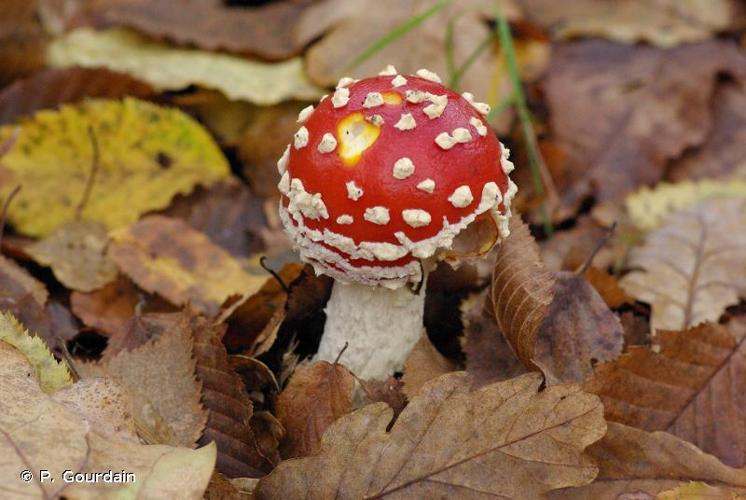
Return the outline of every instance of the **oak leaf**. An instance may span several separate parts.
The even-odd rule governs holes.
[[[543,267],[536,242],[531,235],[527,226],[518,216],[510,220],[510,235],[499,248],[492,277],[491,296],[492,306],[498,327],[510,344],[521,361],[526,367],[531,368],[535,366],[533,362],[536,338],[553,298],[554,279]]]
[[[196,310],[211,315],[217,313],[221,305],[232,295],[242,295],[251,296],[259,290],[266,280],[266,276],[257,276],[247,273],[228,252],[215,244],[204,234],[191,228],[183,221],[159,215],[149,215],[128,228],[113,232],[108,254],[123,273],[127,275],[141,288],[152,293],[156,293],[177,305],[191,304]]]
[[[716,198],[704,201],[689,209],[677,212],[668,217],[664,226],[648,234],[644,245],[631,251],[628,266],[634,270],[622,278],[621,285],[629,295],[652,305],[651,327],[655,329],[680,330],[708,321],[717,320],[727,306],[734,304],[746,293],[746,233],[742,230],[746,222],[746,198]]]
[[[660,492],[680,486],[682,482],[700,481],[734,489],[740,492],[746,491],[746,470],[729,467],[713,456],[703,452],[695,446],[666,432],[648,432],[609,421],[607,434],[599,441],[588,447],[586,451],[599,465],[599,473],[593,483],[577,488],[570,488],[551,492],[549,496],[552,500],[608,500],[625,498],[625,494],[637,495],[641,498],[652,498]]]
[[[393,412],[385,403],[371,404],[338,420],[327,429],[318,455],[284,462],[260,482],[255,492],[257,498],[415,498],[501,496],[513,498],[536,498],[553,489],[589,483],[596,476],[596,467],[582,454],[585,447],[601,438],[606,431],[599,400],[571,385],[555,386],[537,394],[541,379],[539,374],[530,374],[470,391],[471,382],[465,372],[454,372],[433,380],[411,401],[388,431]]]
[[[260,62],[230,55],[183,48],[175,48],[165,44],[152,41],[130,30],[116,28],[102,31],[80,28],[59,37],[52,41],[47,52],[48,63],[53,67],[62,68],[74,66],[100,67],[127,74],[149,84],[159,90],[179,90],[195,85],[220,91],[232,100],[246,100],[263,105],[275,104],[287,99],[316,99],[322,94],[322,90],[310,82],[303,69],[301,60],[297,58],[275,63]]]
[[[154,446],[142,445],[130,439],[123,439],[96,425],[102,409],[122,407],[120,401],[112,401],[122,394],[105,390],[105,386],[98,386],[98,390],[76,397],[71,392],[78,390],[77,383],[51,397],[42,391],[25,356],[5,342],[0,341],[0,452],[4,458],[0,466],[0,474],[7,478],[16,477],[24,468],[32,471],[49,470],[56,481],[40,481],[36,472],[31,482],[5,481],[0,487],[3,497],[10,498],[31,496],[81,498],[95,498],[126,493],[144,498],[164,497],[200,498],[208,483],[215,459],[215,446],[211,445],[198,450],[158,445]],[[127,471],[135,474],[136,481],[117,485],[105,482],[91,483],[67,483],[61,480],[64,469],[78,472]],[[82,399],[88,402],[82,405],[75,404]],[[128,418],[121,415],[112,418]]]
[[[21,189],[8,210],[8,219],[18,231],[31,236],[46,236],[61,224],[77,218],[77,207],[86,192],[89,179],[93,179],[87,202],[80,214],[82,219],[99,222],[110,229],[131,224],[144,212],[165,207],[176,193],[188,193],[199,183],[209,184],[227,176],[229,172],[227,161],[215,143],[201,126],[182,112],[130,98],[120,101],[92,100],[76,105],[64,105],[57,111],[39,111],[33,117],[23,121],[16,142],[0,162],[0,173],[6,181],[0,184],[0,198],[6,198],[14,186],[21,185]],[[0,129],[0,142],[16,129],[8,126]],[[95,137],[100,153],[97,160],[91,134]]]
[[[646,347],[632,346],[628,352],[615,361],[599,365],[594,374],[585,384],[585,389],[599,395],[604,405],[606,419],[649,430],[663,430],[694,443],[707,453],[712,453],[729,465],[740,467],[746,466],[746,433],[741,416],[746,410],[746,376],[746,325],[733,322],[727,327],[708,323],[682,332],[658,331],[661,352],[657,353]]]
[[[318,454],[323,433],[334,421],[352,411],[352,401],[355,378],[347,368],[338,363],[331,364],[325,361],[318,361],[313,363],[299,366],[292,375],[286,388],[281,392],[276,401],[277,417],[287,431],[281,449],[284,459]]]

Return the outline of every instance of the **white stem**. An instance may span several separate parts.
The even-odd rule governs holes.
[[[401,369],[410,351],[423,333],[425,282],[417,295],[406,286],[393,290],[385,288],[335,282],[325,310],[327,317],[324,332],[316,358],[321,360],[334,361],[347,342],[348,346],[339,361],[362,379],[385,379]]]

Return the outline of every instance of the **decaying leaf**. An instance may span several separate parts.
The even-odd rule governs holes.
[[[444,374],[455,370],[455,365],[449,360],[439,353],[437,349],[430,341],[427,335],[422,335],[415,345],[405,361],[403,381],[404,385],[403,389],[408,398],[415,396],[427,382]]]
[[[126,29],[113,29],[97,32],[84,27],[56,38],[50,45],[47,54],[49,64],[57,68],[70,66],[99,67],[128,74],[161,90],[180,90],[195,84],[205,88],[219,90],[232,100],[247,100],[258,104],[267,105],[294,98],[310,100],[319,98],[323,91],[310,82],[304,73],[301,60],[296,58],[276,63],[268,63],[249,60],[231,55],[176,48],[146,38]]]
[[[309,2],[305,0],[281,1],[247,8],[216,0],[182,0],[176,9],[169,0],[129,0],[102,2],[96,5],[91,15],[107,24],[125,25],[156,38],[164,37],[183,45],[193,45],[208,50],[224,50],[241,53],[251,53],[269,59],[286,59],[296,54],[302,47],[293,36],[293,27],[299,15]]]
[[[0,125],[13,123],[20,118],[28,116],[41,109],[55,108],[63,104],[80,101],[86,98],[120,98],[126,96],[145,98],[152,96],[155,92],[150,86],[126,75],[103,69],[91,69],[75,67],[67,69],[49,69],[43,70],[25,79],[17,81],[0,91]]]
[[[702,143],[707,135],[712,117],[710,103],[717,74],[725,72],[742,76],[746,70],[746,56],[735,45],[720,41],[709,41],[668,49],[622,45],[603,40],[591,40],[558,45],[553,53],[546,82],[547,102],[550,109],[550,122],[556,140],[565,145],[568,153],[566,168],[572,172],[567,186],[559,186],[567,203],[575,203],[593,193],[599,201],[617,199],[640,186],[653,183],[661,179],[668,161],[678,157],[685,149]],[[691,60],[701,61],[692,67]]]
[[[9,480],[0,485],[0,491],[5,498],[36,497],[54,498],[60,495],[69,498],[100,498],[110,495],[125,495],[143,498],[200,498],[206,488],[215,463],[215,446],[209,445],[197,450],[159,445],[150,446],[112,436],[105,428],[100,431],[95,424],[101,408],[107,406],[116,407],[121,403],[113,400],[119,393],[97,391],[86,394],[99,400],[75,407],[75,399],[87,398],[82,394],[77,398],[68,392],[58,400],[49,396],[42,391],[26,358],[7,343],[0,341],[0,444],[0,453],[3,457],[0,467],[0,476],[15,479],[23,469],[35,471],[32,481]],[[66,470],[82,472],[126,471],[135,474],[135,480],[119,484],[104,481],[69,483],[62,480],[62,473]],[[41,469],[49,470],[55,481],[40,481],[38,474]],[[69,390],[76,390],[75,384]]]
[[[566,264],[570,261],[584,263],[593,253],[604,238],[608,237],[608,229],[599,225],[588,215],[577,217],[576,224],[570,229],[557,231],[550,238],[540,242],[542,260],[546,269],[550,271],[558,271],[562,270],[575,271],[577,268],[567,268]],[[608,245],[600,249],[593,259],[593,264],[603,269],[614,261],[614,252]],[[614,244],[613,235],[610,243]]]
[[[571,2],[558,2],[551,0],[518,0],[525,9],[529,18],[550,29],[559,38],[596,37],[628,43],[643,41],[662,47],[669,47],[683,43],[705,40],[730,26],[738,8],[737,3],[730,0],[711,0],[704,2],[697,0],[659,0],[652,2],[641,0],[618,2],[614,0],[575,0]]]
[[[628,267],[634,269],[622,279],[621,284],[627,293],[639,300],[652,305],[651,327],[655,329],[680,330],[708,321],[717,320],[727,306],[737,303],[746,290],[746,234],[743,230],[746,220],[746,198],[717,198],[704,201],[689,209],[677,212],[668,217],[664,226],[648,234],[645,244],[631,252]]]
[[[613,362],[600,365],[584,387],[602,398],[607,419],[648,430],[665,430],[697,445],[706,452],[714,454],[730,465],[740,467],[746,466],[746,426],[742,425],[746,403],[746,326],[731,326],[730,331],[725,327],[710,323],[682,332],[659,332],[660,354],[645,347],[631,347],[629,352]]]
[[[277,398],[276,405],[278,418],[287,431],[281,447],[282,454],[285,459],[313,455],[319,451],[323,433],[334,421],[352,411],[352,401],[355,379],[351,372],[341,364],[331,364],[325,361],[318,361],[313,363],[299,366],[294,372],[287,386]]]
[[[127,274],[141,288],[152,293],[157,293],[176,305],[190,304],[199,311],[209,314],[215,314],[230,295],[252,295],[257,292],[266,280],[266,276],[255,276],[247,273],[229,253],[215,244],[204,234],[193,229],[183,221],[158,215],[152,215],[144,218],[132,226],[112,233],[109,255],[123,273]]]
[[[182,324],[178,324],[164,332],[159,338],[133,350],[121,352],[98,363],[79,363],[76,368],[83,378],[104,377],[112,378],[128,390],[133,400],[135,415],[138,421],[147,425],[152,435],[174,440],[158,443],[179,446],[193,447],[201,435],[207,419],[207,412],[200,403],[202,385],[195,377],[195,362],[192,352],[192,333]],[[164,422],[172,432],[163,432],[158,428]]]
[[[106,257],[106,247],[108,243],[108,233],[105,227],[98,222],[78,221],[73,221],[64,224],[55,229],[49,236],[31,245],[27,248],[28,253],[40,264],[51,267],[57,279],[69,289],[87,292],[101,288],[117,278],[117,267]]]
[[[601,438],[606,428],[599,400],[571,385],[555,386],[537,394],[541,379],[539,374],[530,374],[470,391],[471,382],[465,372],[453,372],[428,383],[402,412],[390,431],[386,430],[392,418],[392,410],[384,403],[371,404],[338,420],[326,430],[319,455],[281,463],[269,476],[261,479],[255,493],[258,498],[420,498],[498,496],[512,498],[536,498],[553,489],[590,483],[598,470],[583,454],[585,447]],[[541,477],[540,481],[528,479]]]
[[[87,293],[73,292],[70,297],[70,304],[73,312],[84,324],[97,330],[108,336],[115,336],[122,333],[126,328],[126,324],[135,313],[135,308],[138,302],[138,291],[131,281],[122,275],[118,275],[117,279],[102,288]]]
[[[202,127],[179,110],[160,107],[128,97],[122,101],[92,100],[76,105],[64,105],[57,111],[40,111],[22,123],[21,130],[13,147],[0,161],[0,198],[5,199],[16,184],[23,186],[8,210],[8,219],[19,232],[34,236],[45,236],[61,224],[75,219],[77,208],[83,198],[92,174],[93,181],[87,201],[80,215],[85,220],[100,222],[110,229],[133,223],[144,211],[164,208],[175,194],[190,192],[196,184],[209,184],[227,176],[229,172],[227,163],[218,147]],[[0,141],[14,131],[14,127],[2,127],[0,131]],[[91,135],[95,136],[100,154],[97,162]]]
[[[719,486],[711,486],[703,482],[694,482],[692,481],[672,489],[661,492],[655,497],[659,500],[675,500],[686,499],[709,498],[718,498],[735,500],[739,499],[739,492],[730,488]],[[742,489],[740,493],[744,493]]]
[[[536,338],[553,298],[554,281],[551,276],[543,267],[537,245],[530,233],[527,225],[516,216],[510,220],[510,236],[500,245],[492,278],[491,297],[493,309],[498,327],[515,351],[518,357],[527,368],[535,367],[533,361]]]
[[[608,500],[624,498],[626,493],[632,498],[653,498],[660,492],[679,486],[682,482],[697,481],[733,488],[740,492],[746,491],[746,470],[733,468],[725,465],[711,455],[706,454],[690,443],[664,432],[648,432],[616,423],[610,422],[605,436],[586,450],[599,466],[599,472],[594,482],[585,486],[552,492],[549,496],[554,500]]]
[[[625,206],[628,214],[633,223],[642,230],[649,230],[660,227],[667,217],[676,211],[691,207],[701,201],[712,198],[725,197],[733,197],[746,198],[746,181],[737,179],[729,180],[718,180],[705,179],[697,181],[684,181],[676,183],[659,182],[654,188],[644,187],[628,196],[625,201]]]
[[[45,50],[48,39],[38,15],[39,0],[4,0],[3,5],[3,14],[0,20],[0,88],[17,78],[26,76],[43,67]]]
[[[580,275],[564,271],[555,274],[554,297],[537,337],[534,360],[547,377],[548,383],[562,382],[567,383],[582,383],[591,372],[595,363],[612,360],[621,354],[624,342],[624,332],[620,321],[590,284]]]
[[[618,308],[625,304],[633,302],[633,300],[624,290],[619,283],[618,279],[614,276],[592,265],[590,265],[583,275],[588,282],[602,298],[609,308],[614,309]]]

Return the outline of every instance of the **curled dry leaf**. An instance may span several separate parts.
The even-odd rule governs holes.
[[[492,277],[491,298],[497,325],[516,353],[521,362],[528,368],[534,368],[533,358],[537,334],[552,301],[554,281],[549,273],[543,267],[536,242],[531,235],[527,225],[517,217],[512,217],[510,224],[511,235],[500,245]]]
[[[324,434],[319,455],[284,462],[260,482],[255,492],[257,498],[427,498],[487,495],[514,498],[536,498],[553,489],[590,483],[598,470],[583,454],[585,447],[603,437],[606,428],[599,400],[571,385],[555,386],[537,394],[541,379],[539,374],[530,374],[470,391],[471,382],[465,372],[454,372],[431,381],[408,405],[388,432],[393,412],[384,402],[369,405],[336,421]],[[528,477],[542,477],[539,482]]]
[[[228,163],[220,150],[206,131],[195,121],[179,110],[161,107],[131,98],[120,100],[91,100],[75,105],[65,105],[56,111],[43,110],[23,121],[16,142],[9,152],[3,156],[0,168],[4,181],[0,186],[0,198],[5,200],[15,185],[23,186],[8,209],[8,220],[19,232],[33,236],[46,236],[61,224],[79,218],[102,223],[109,229],[125,226],[136,221],[143,212],[164,208],[177,193],[189,193],[197,184],[210,184],[229,175]],[[15,131],[15,126],[0,127],[0,142]],[[77,208],[86,189],[90,189],[85,206],[79,215]],[[93,135],[99,151],[97,156],[91,136]],[[94,182],[87,188],[91,177]]]
[[[195,376],[195,362],[192,352],[192,333],[188,328],[188,324],[183,321],[172,326],[157,339],[130,351],[122,351],[97,363],[79,363],[76,368],[83,378],[110,377],[127,389],[132,398],[137,420],[148,427],[148,431],[159,440],[159,444],[193,447],[202,434],[207,418],[207,412],[200,403],[202,386]],[[160,429],[164,423],[169,429]],[[168,440],[162,443],[161,438]]]
[[[430,341],[426,334],[423,334],[415,345],[405,361],[403,381],[404,385],[403,390],[407,397],[411,398],[416,395],[427,382],[444,374],[455,370],[455,366],[453,362],[444,357]]]
[[[13,123],[20,118],[28,116],[41,109],[55,108],[62,104],[80,101],[86,98],[120,98],[126,96],[145,98],[153,96],[155,92],[150,86],[124,74],[102,69],[91,69],[75,67],[67,69],[45,69],[25,79],[17,81],[0,91],[0,125]]]
[[[742,230],[746,222],[746,199],[717,198],[704,201],[689,209],[674,213],[668,218],[664,226],[648,234],[645,244],[631,252],[628,267],[634,269],[622,279],[621,284],[628,294],[652,306],[651,325],[653,329],[681,330],[706,321],[717,320],[728,305],[736,304],[746,289],[746,233]]]
[[[48,236],[27,247],[27,251],[34,260],[40,264],[51,267],[56,278],[69,289],[84,292],[88,292],[101,288],[115,280],[117,276],[117,269],[113,262],[106,257],[106,249],[108,242],[108,233],[105,227],[100,223],[88,221],[71,221],[58,227]]]
[[[103,31],[94,31],[87,28],[81,28],[60,36],[51,43],[47,52],[48,63],[53,67],[62,68],[76,66],[105,68],[130,75],[149,84],[159,91],[180,90],[195,85],[220,91],[232,100],[245,100],[262,105],[269,105],[293,98],[313,100],[322,95],[322,90],[310,82],[304,71],[300,57],[276,63],[269,63],[223,54],[190,49],[179,49],[166,44],[155,42],[127,29],[111,29]]]
[[[555,274],[554,298],[538,333],[534,360],[547,377],[547,383],[582,383],[591,372],[595,362],[611,361],[622,353],[624,341],[624,332],[620,321],[590,284],[580,275],[564,271]]]
[[[189,304],[199,311],[211,315],[217,313],[221,305],[232,295],[253,295],[265,282],[266,276],[255,276],[247,273],[233,257],[202,233],[193,229],[183,221],[158,215],[150,215],[128,228],[112,233],[109,255],[119,268],[144,290],[158,294],[177,305]]]
[[[660,354],[645,347],[633,347],[616,361],[600,365],[585,385],[585,389],[599,395],[604,405],[607,419],[648,430],[664,430],[691,442],[732,466],[743,467],[746,463],[746,428],[743,424],[743,415],[746,409],[746,325],[730,325],[730,333],[727,327],[708,323],[683,332],[659,332]]]
[[[746,470],[733,468],[725,465],[713,456],[705,453],[693,445],[666,432],[647,432],[610,421],[605,437],[588,448],[587,452],[599,466],[599,473],[593,483],[579,488],[571,488],[552,492],[549,496],[552,500],[608,500],[625,498],[624,494],[634,495],[638,498],[652,498],[658,493],[678,486],[685,481],[701,481],[733,488],[742,493],[746,487]]]
[[[547,76],[546,87],[551,126],[557,140],[566,146],[568,153],[566,168],[574,173],[569,178],[569,185],[559,187],[566,202],[573,204],[594,193],[598,201],[616,200],[639,186],[652,184],[661,179],[668,161],[678,157],[688,148],[702,143],[706,138],[712,118],[711,100],[717,75],[723,72],[742,76],[746,70],[746,56],[733,44],[715,40],[668,49],[661,49],[639,45],[622,45],[599,39],[558,45],[553,53]],[[702,61],[694,67],[690,64],[692,60]]]
[[[286,459],[317,454],[320,449],[321,438],[327,428],[336,420],[352,411],[352,401],[355,378],[348,369],[339,363],[331,364],[325,361],[318,361],[313,363],[299,366],[294,372],[287,386],[278,397],[276,402],[277,416],[287,431],[281,447],[282,456]]]

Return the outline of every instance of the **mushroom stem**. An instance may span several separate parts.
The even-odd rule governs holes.
[[[336,360],[345,343],[350,343],[339,361],[362,379],[386,379],[402,368],[405,360],[423,332],[424,303],[426,282],[416,294],[406,286],[396,289],[335,282],[325,310],[327,317],[324,331],[316,358],[329,361]]]

